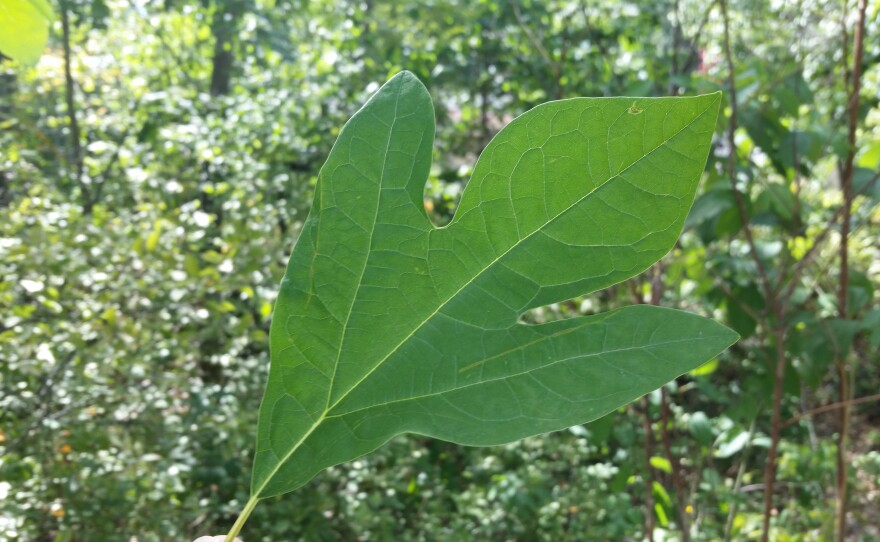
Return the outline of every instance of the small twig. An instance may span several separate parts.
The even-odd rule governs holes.
[[[663,285],[662,276],[665,267],[662,261],[655,263],[652,270],[650,305],[659,306],[663,291],[664,283]]]
[[[802,419],[808,417],[842,408],[876,401],[880,401],[880,394],[865,396],[858,398],[838,402],[811,409],[800,413],[794,416],[783,424],[785,428],[798,422]]]
[[[670,463],[673,486],[676,495],[677,507],[677,513],[680,525],[681,537],[682,542],[690,542],[690,529],[686,510],[687,498],[682,478],[682,471],[679,459],[672,451],[671,434],[669,430],[670,416],[669,399],[668,394],[665,388],[661,388],[661,440],[666,458]]]
[[[749,248],[750,255],[754,262],[764,291],[767,295],[769,302],[773,292],[766,268],[758,253],[751,227],[750,220],[743,196],[736,183],[736,162],[737,148],[735,138],[735,133],[737,129],[737,96],[735,78],[735,69],[730,44],[729,20],[726,0],[720,0],[724,24],[724,48],[728,69],[729,100],[731,109],[727,133],[728,154],[727,161],[727,176],[731,185],[738,213]]]
[[[682,542],[691,542],[690,529],[687,513],[687,493],[685,487],[680,460],[672,451],[672,440],[670,427],[670,404],[671,400],[665,388],[661,386],[661,416],[660,425],[662,446],[665,455],[670,464],[672,481],[676,496],[677,506],[676,506]],[[661,261],[655,264],[651,270],[651,291],[649,303],[654,306],[659,306],[664,290],[663,275],[665,264]]]
[[[146,24],[152,28],[152,35],[158,38],[163,46],[177,65],[180,73],[189,85],[197,88],[197,84],[190,75],[190,71],[178,54],[176,49],[165,40],[165,33],[161,28],[157,28],[148,17],[141,15],[140,10],[133,0],[127,0],[128,5],[139,15]]]
[[[717,281],[716,286],[726,294],[730,300],[736,302],[742,310],[757,322],[764,322],[764,315],[760,314],[747,304],[734,293],[726,283],[722,281]]]
[[[678,87],[673,80],[679,75],[679,48],[682,35],[679,13],[679,0],[674,0],[672,8],[672,54],[667,93],[671,96],[675,96],[678,92]]]
[[[554,75],[557,88],[557,99],[562,99],[562,83],[561,85],[562,73],[558,62],[553,59],[541,41],[531,30],[524,20],[522,13],[518,4],[517,0],[511,0],[510,3],[513,9],[518,24],[529,40],[548,64]]]
[[[838,295],[838,317],[845,320],[849,317],[848,303],[849,267],[848,249],[853,201],[853,189],[854,165],[856,150],[856,135],[859,119],[859,107],[864,49],[864,37],[867,0],[858,0],[858,15],[854,35],[853,67],[850,81],[848,137],[848,150],[840,181],[843,197],[839,254],[840,264]],[[835,522],[835,541],[844,542],[846,535],[848,476],[847,451],[850,431],[850,402],[852,398],[852,380],[854,371],[845,355],[837,355],[841,404],[839,415],[840,429],[838,435],[836,479],[837,492]],[[846,22],[844,18],[843,25],[843,36],[846,43]],[[844,66],[848,65],[846,56],[844,56]]]
[[[654,542],[654,513],[655,503],[653,493],[653,473],[650,459],[653,454],[653,445],[654,437],[652,427],[652,421],[650,415],[650,407],[647,395],[641,397],[641,404],[643,412],[642,420],[644,433],[644,458],[645,480],[645,533],[646,537],[649,542]]]
[[[5,446],[7,453],[18,449],[30,435],[30,433],[38,428],[46,421],[57,419],[63,416],[73,410],[81,407],[88,403],[88,401],[73,402],[56,411],[49,413],[47,409],[42,409],[40,414],[36,415],[29,425],[19,434],[17,438]]]
[[[819,247],[834,229],[844,211],[844,207],[840,206],[835,211],[827,220],[827,224],[820,233],[816,235],[811,246],[800,260],[796,263],[785,289],[781,294],[780,298],[784,301],[790,298],[794,290],[797,286],[799,277],[814,256]],[[852,193],[853,198],[857,197],[866,193],[880,180],[880,170],[872,178]],[[776,288],[777,293],[783,287],[783,279],[781,277],[779,283]]]
[[[745,472],[749,453],[751,449],[751,445],[756,426],[756,422],[762,408],[762,404],[758,410],[749,427],[748,436],[740,461],[734,485],[733,492],[735,494],[740,492],[742,482]],[[733,523],[737,509],[737,502],[734,498],[730,505],[727,519],[725,527],[725,534],[724,538],[725,542],[730,542]]]
[[[723,44],[724,54],[728,67],[728,77],[731,112],[727,132],[729,151],[727,166],[727,172],[751,256],[755,263],[764,295],[771,313],[775,320],[772,330],[775,346],[775,361],[773,387],[773,399],[771,411],[771,440],[764,472],[764,482],[765,486],[762,537],[762,542],[769,542],[770,518],[773,505],[773,486],[776,474],[777,453],[781,430],[781,407],[785,369],[785,330],[784,313],[776,292],[772,286],[765,266],[757,252],[749,218],[743,197],[738,188],[735,177],[736,150],[735,133],[737,126],[737,100],[735,78],[735,69],[731,47],[729,15],[726,0],[719,0],[722,13],[724,36]]]
[[[748,485],[742,487],[739,492],[742,493],[748,493],[754,491],[760,491],[765,490],[765,483],[756,483]],[[801,485],[801,484],[790,482],[780,481],[776,482],[775,486],[780,487],[797,487]]]
[[[696,60],[699,52],[697,45],[708,22],[712,12],[718,0],[712,0],[707,7],[703,17],[700,23],[697,31],[691,41],[690,53],[684,64],[685,67],[691,67]]]
[[[632,299],[635,304],[644,304],[645,301],[639,289],[640,287],[640,283],[636,277],[627,281]]]
[[[83,202],[83,209],[85,215],[91,213],[92,199],[90,188],[83,180],[83,160],[81,143],[80,139],[81,135],[77,114],[75,95],[75,83],[72,73],[71,35],[69,9],[68,0],[63,0],[60,5],[62,28],[63,50],[63,65],[65,81],[65,97],[69,127],[70,132],[69,136],[70,150],[69,165],[72,170],[75,183],[79,186]]]
[[[126,140],[137,123],[137,118],[130,122],[120,136],[114,152],[99,175],[96,176],[94,199],[95,203],[101,200],[102,193],[108,179],[113,166],[117,164],[121,151]],[[131,109],[133,117],[138,112],[143,96],[137,98]]]

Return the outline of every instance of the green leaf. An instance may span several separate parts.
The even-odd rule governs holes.
[[[667,473],[671,473],[672,471],[671,462],[667,459],[663,457],[656,456],[652,456],[649,460],[651,466],[656,469],[660,470]]]
[[[32,65],[37,63],[47,43],[49,26],[53,18],[52,9],[46,0],[4,0],[0,6],[0,52],[24,64]]]
[[[749,442],[749,431],[741,431],[732,437],[729,435],[724,435],[726,438],[719,443],[714,453],[715,457],[721,458],[723,459],[731,457],[741,451]]]
[[[671,510],[672,506],[672,502],[670,496],[663,486],[663,485],[656,481],[652,483],[653,494],[656,501],[654,508],[659,524],[664,527],[668,525],[668,518],[666,512],[667,509]]]
[[[734,208],[735,204],[735,200],[733,196],[733,192],[728,185],[723,184],[719,184],[699,196],[694,204],[686,221],[686,226],[696,226],[708,221],[716,219],[723,212],[728,209]]]
[[[835,318],[827,319],[811,320],[792,333],[789,339],[793,352],[798,355],[799,363],[796,367],[798,373],[808,386],[815,388],[819,386],[832,363],[839,359],[845,359],[849,352],[853,341],[860,328],[859,322]]]
[[[658,521],[661,527],[665,527],[668,526],[668,517],[663,506],[659,503],[655,503],[654,508],[655,513]]]
[[[860,167],[855,169],[853,177],[853,189],[854,193],[861,194],[874,198],[880,198],[880,183],[875,180],[879,172],[869,169]],[[880,149],[880,144],[877,148]]]
[[[716,358],[710,360],[707,362],[688,372],[688,375],[692,377],[697,377],[706,376],[711,374],[715,372],[718,368],[719,364],[719,360]]]
[[[869,343],[872,348],[877,348],[880,344],[880,307],[867,312],[862,319],[861,325],[862,329],[869,337]]]
[[[710,421],[704,412],[701,411],[697,411],[690,416],[688,426],[691,434],[695,439],[698,442],[703,445],[708,445],[713,441],[714,437]]]
[[[732,343],[737,335],[713,321],[679,311],[649,306],[629,307],[598,315],[529,326],[517,322],[524,311],[604,288],[642,272],[674,246],[690,207],[707,157],[721,94],[690,98],[626,99],[581,98],[543,104],[513,121],[493,139],[480,157],[452,223],[436,229],[424,214],[423,192],[431,163],[435,116],[428,92],[412,74],[404,72],[389,80],[345,126],[320,174],[313,207],[294,250],[276,303],[271,330],[271,370],[260,414],[251,501],[295,490],[323,469],[370,452],[398,433],[410,432],[467,445],[496,445],[594,420],[708,360]]]
[[[759,313],[764,309],[765,301],[763,296],[755,283],[750,283],[746,285],[734,285],[732,289],[733,296],[725,295],[725,301],[727,324],[743,338],[747,338],[753,335],[757,327],[757,323],[746,307],[750,308],[754,312]]]

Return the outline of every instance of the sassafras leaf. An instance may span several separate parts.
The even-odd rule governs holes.
[[[514,120],[491,141],[479,159],[452,223],[442,228],[433,227],[423,209],[423,192],[431,162],[435,124],[430,94],[412,74],[404,72],[389,80],[344,127],[319,176],[314,203],[292,255],[274,311],[271,332],[271,370],[260,413],[252,489],[253,500],[296,490],[323,469],[373,451],[397,433],[410,432],[468,445],[499,444],[593,420],[711,359],[736,339],[736,334],[715,322],[685,312],[641,305],[542,325],[519,324],[522,312],[604,288],[642,272],[669,251],[680,233],[707,158],[721,96],[717,94],[687,98],[579,98],[543,104]]]

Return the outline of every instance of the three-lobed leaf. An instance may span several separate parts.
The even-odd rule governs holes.
[[[666,254],[678,238],[707,158],[721,95],[686,98],[582,98],[546,103],[515,119],[490,142],[477,163],[451,224],[434,228],[423,209],[423,192],[431,162],[435,126],[432,102],[425,87],[405,71],[391,79],[347,122],[321,171],[312,208],[290,260],[275,308],[271,331],[271,369],[260,413],[251,498],[259,499],[297,489],[323,469],[370,452],[398,433],[410,432],[468,445],[499,444],[593,420],[705,362],[735,341],[735,333],[710,320],[679,311],[643,305],[540,325],[518,323],[523,311],[598,290],[638,274]]]

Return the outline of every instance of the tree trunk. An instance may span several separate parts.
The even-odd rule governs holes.
[[[66,0],[61,2],[61,13],[65,85],[65,96],[69,128],[69,142],[70,146],[68,159],[70,172],[75,182],[80,188],[84,214],[90,214],[94,203],[89,186],[83,182],[83,166],[82,151],[80,139],[80,128],[78,123],[74,92],[75,84],[72,74],[71,48],[69,10],[69,5]]]
[[[219,2],[212,23],[212,33],[215,39],[212,66],[210,92],[212,96],[221,96],[229,94],[234,60],[233,43],[237,29],[237,24],[241,14],[241,6],[239,2]]]

